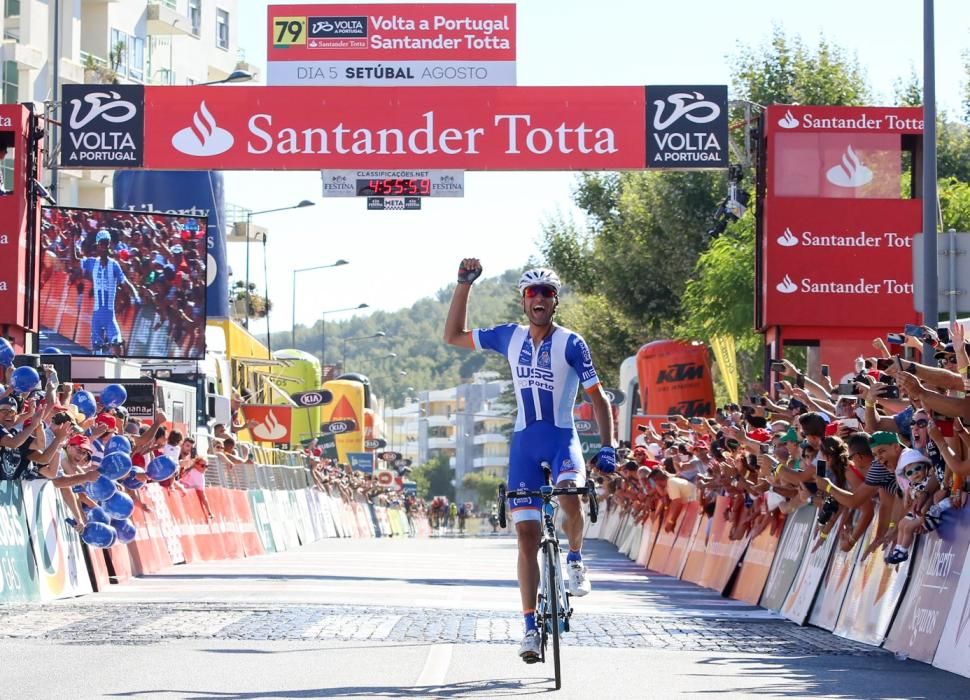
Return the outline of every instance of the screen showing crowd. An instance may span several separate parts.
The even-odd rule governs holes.
[[[40,290],[41,345],[73,355],[105,355],[142,358],[175,358],[202,359],[204,352],[206,273],[206,218],[150,213],[55,207],[45,207],[42,212],[42,256]]]

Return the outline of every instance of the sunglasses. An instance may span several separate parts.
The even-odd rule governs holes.
[[[911,467],[904,470],[904,474],[908,479],[924,471],[925,469],[925,463],[917,463]]]
[[[556,290],[553,287],[545,285],[536,285],[525,288],[524,292],[524,297],[529,298],[533,298],[541,296],[545,298],[554,298],[557,294]]]
[[[928,427],[928,420],[926,419],[918,419],[914,421],[914,423],[915,427],[924,428]]]

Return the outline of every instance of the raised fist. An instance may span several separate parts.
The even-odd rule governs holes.
[[[458,283],[472,284],[482,273],[482,266],[480,262],[477,258],[464,258],[459,266],[457,278]]]

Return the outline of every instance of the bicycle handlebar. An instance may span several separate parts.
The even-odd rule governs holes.
[[[506,491],[506,499],[517,498],[543,498],[547,495],[538,490],[518,489],[520,490]],[[583,486],[581,487],[569,487],[555,488],[548,495],[549,497],[561,495],[583,495],[589,493],[589,486]]]

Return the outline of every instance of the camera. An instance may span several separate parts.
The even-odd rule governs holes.
[[[827,497],[824,501],[817,517],[817,521],[819,525],[825,525],[839,509],[839,504],[833,497]]]

